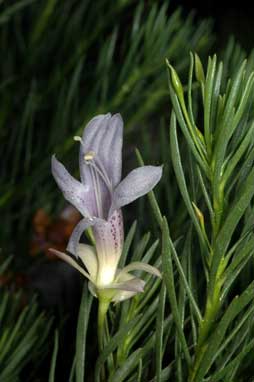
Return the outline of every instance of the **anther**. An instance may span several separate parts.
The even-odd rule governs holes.
[[[82,138],[79,136],[75,136],[73,137],[74,141],[77,141],[82,142]]]
[[[94,158],[95,154],[93,151],[91,151],[87,152],[84,156],[84,160],[86,161],[90,161]]]

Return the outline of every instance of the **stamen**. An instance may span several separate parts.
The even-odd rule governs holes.
[[[95,171],[96,188],[96,193],[98,193],[98,197],[97,197],[99,201],[98,207],[99,211],[99,215],[102,219],[103,217],[103,207],[102,203],[103,204],[102,200],[101,189],[99,179],[98,173]]]
[[[95,152],[91,151],[87,152],[84,156],[84,160],[86,161],[90,161],[94,158],[95,154]]]
[[[97,154],[93,151],[89,151],[84,155],[84,159],[87,165],[91,165],[94,169],[96,173],[98,173],[109,189],[112,190],[112,186],[107,174],[101,162],[100,162],[98,157],[96,157],[97,163],[98,161],[99,167],[96,163],[94,159],[96,155]]]
[[[105,175],[103,173],[94,162],[92,162],[90,163],[93,168],[95,169],[96,173],[98,173],[106,185],[109,189],[111,191],[112,191],[112,187],[110,182],[106,176],[105,178]]]
[[[94,188],[94,192],[95,196],[97,211],[99,217],[103,218],[104,211],[103,208],[102,192],[101,188],[102,184],[101,185],[100,179],[104,182],[111,196],[112,192],[112,185],[107,173],[104,167],[100,161],[99,158],[94,151],[87,151],[83,157],[86,164],[86,165],[90,167],[90,171]]]
[[[77,141],[82,142],[82,138],[79,136],[75,136],[73,137],[74,141]]]
[[[84,148],[84,143],[81,137],[79,136],[75,136],[73,137],[74,141],[80,142],[80,143]]]
[[[103,179],[107,186],[109,187],[110,191],[112,191],[112,184],[110,180],[103,164],[100,160],[98,157],[97,160],[98,166],[97,167],[100,172],[101,177],[102,175],[104,176]]]
[[[98,180],[98,176],[96,172],[93,167],[90,168],[92,179],[92,181],[94,186],[95,200],[96,198],[97,213],[100,218],[102,218],[102,212],[101,199],[100,188]],[[89,163],[90,165],[90,162]]]

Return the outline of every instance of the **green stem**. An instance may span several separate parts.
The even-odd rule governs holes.
[[[99,296],[98,313],[98,340],[99,352],[101,353],[103,350],[105,342],[104,340],[105,334],[105,327],[106,317],[110,301],[104,298],[100,297]],[[101,381],[106,381],[106,374],[104,366],[103,366],[101,370]]]
[[[104,336],[105,322],[106,316],[108,309],[109,305],[109,301],[103,298],[99,298],[98,313],[98,339],[99,349],[100,353],[103,349],[104,345]]]
[[[194,382],[198,370],[201,363],[206,350],[207,344],[207,340],[211,332],[215,322],[218,313],[220,308],[220,295],[222,284],[219,274],[217,280],[212,296],[208,295],[206,303],[205,314],[200,326],[199,331],[198,341],[195,353],[195,359],[194,364],[189,377],[189,382]]]
[[[130,340],[129,336],[126,336],[122,342],[123,343],[119,345],[117,352],[117,363],[118,365],[122,365],[125,361],[128,355],[128,348],[130,341]],[[137,304],[134,298],[132,301],[129,309],[126,316],[125,320],[125,324],[127,324],[131,319],[137,315]]]
[[[204,317],[199,327],[198,343],[196,347],[194,364],[189,376],[189,382],[195,382],[195,380],[197,373],[206,351],[210,334],[213,328],[221,305],[220,301],[221,291],[223,280],[222,276],[226,265],[224,258],[222,258],[218,266],[215,280],[213,288],[210,282],[208,282],[207,291],[207,296]],[[210,248],[209,264],[210,274],[211,276],[211,270],[214,252],[214,244],[221,225],[221,221],[224,209],[224,183],[222,182],[213,189],[213,205],[214,217],[212,214],[212,238]],[[212,174],[215,169],[212,168]],[[214,181],[213,176],[212,179]]]

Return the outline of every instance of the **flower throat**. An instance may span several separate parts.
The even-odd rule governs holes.
[[[86,165],[89,167],[92,181],[94,190],[96,206],[97,210],[98,217],[102,218],[108,218],[105,215],[105,200],[103,200],[101,187],[102,187],[101,179],[102,180],[107,189],[107,194],[109,194],[111,200],[112,190],[112,186],[111,182],[103,165],[99,158],[94,151],[89,151],[85,153],[83,158]],[[81,137],[75,136],[74,139],[75,141],[79,141],[84,148],[84,144]]]

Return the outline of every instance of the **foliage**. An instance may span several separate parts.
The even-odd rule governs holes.
[[[0,135],[3,149],[2,153],[1,182],[0,206],[5,223],[1,230],[2,242],[6,250],[27,248],[27,242],[24,238],[31,229],[31,217],[38,208],[44,207],[51,213],[51,205],[61,207],[60,198],[52,181],[49,169],[51,156],[55,151],[70,161],[74,153],[72,136],[79,134],[85,124],[92,116],[109,111],[120,112],[128,123],[126,127],[126,133],[137,132],[137,126],[148,124],[151,117],[168,102],[165,78],[164,61],[165,57],[170,57],[182,74],[187,66],[186,55],[191,48],[203,54],[209,47],[213,39],[211,35],[211,23],[206,21],[194,26],[193,16],[184,19],[179,9],[171,14],[167,2],[160,7],[155,2],[115,0],[113,7],[108,7],[108,2],[104,0],[96,1],[87,0],[81,2],[73,0],[64,3],[54,0],[44,2],[21,0],[12,4],[1,2],[1,14],[0,23],[1,33],[0,50],[5,53],[5,60],[1,60],[0,109]],[[10,234],[15,231],[16,242],[10,241]]]
[[[23,380],[23,373],[26,381],[33,381],[40,365],[47,352],[46,347],[46,343],[48,339],[49,332],[52,325],[52,320],[46,317],[45,313],[40,313],[35,297],[27,305],[24,300],[24,295],[21,290],[19,292],[15,292],[2,286],[0,290],[0,325],[1,329],[0,338],[0,380],[4,382],[17,382]],[[0,270],[1,278],[9,265],[11,258],[7,258],[1,265]],[[33,365],[32,369],[29,365]]]
[[[250,71],[245,60],[234,69],[232,78],[224,78],[223,73],[223,62],[217,62],[216,56],[209,59],[205,74],[199,57],[191,55],[187,96],[185,97],[179,77],[173,67],[169,64],[169,89],[174,110],[171,115],[170,138],[172,161],[179,188],[197,235],[194,237],[193,230],[189,231],[188,255],[183,254],[180,258],[171,242],[166,220],[163,227],[163,253],[166,284],[178,335],[176,339],[178,349],[185,353],[185,365],[177,358],[183,376],[191,382],[206,381],[232,381],[244,375],[242,361],[253,345],[252,337],[253,323],[253,281],[246,279],[242,288],[234,290],[236,279],[253,257],[252,210],[251,203],[254,194],[253,149],[253,113],[252,109],[254,73]],[[190,189],[190,167],[183,164],[177,129],[179,124],[188,149],[191,153],[193,178],[195,182]],[[179,275],[179,292],[175,286],[172,264],[173,259],[176,264]],[[194,92],[199,93],[198,109],[194,115],[192,98]],[[198,89],[193,90],[193,71],[199,84]],[[182,287],[186,296],[178,301],[176,295],[181,292]],[[192,335],[189,330],[188,319],[192,324]],[[195,282],[197,273],[204,276]],[[181,320],[181,312],[187,313]],[[204,300],[204,290],[207,294]]]

